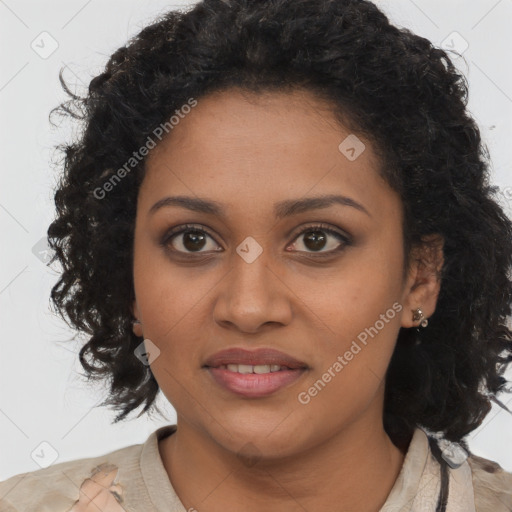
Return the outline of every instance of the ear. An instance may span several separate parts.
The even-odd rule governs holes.
[[[139,310],[137,304],[136,299],[134,299],[130,307],[130,311],[135,319],[139,319]]]
[[[443,249],[444,245],[444,238],[438,234],[434,234],[423,237],[423,243],[413,248],[411,256],[410,266],[402,298],[403,310],[401,322],[401,326],[406,328],[417,327],[419,324],[413,320],[412,310],[420,308],[424,314],[424,318],[429,318],[435,311],[437,300],[441,286],[441,272],[444,261]]]
[[[133,300],[131,307],[131,312],[134,318],[139,322],[141,323],[139,310],[137,305],[136,300]],[[140,323],[133,323],[132,329],[135,335],[139,337],[143,337],[142,324]]]

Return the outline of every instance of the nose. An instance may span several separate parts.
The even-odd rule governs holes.
[[[215,302],[213,315],[216,322],[225,328],[235,329],[245,333],[256,333],[268,324],[286,325],[290,323],[293,313],[292,306],[293,294],[274,264],[270,265],[264,251],[258,258],[251,262],[246,261],[235,252],[233,253],[231,269],[218,285],[218,296]]]

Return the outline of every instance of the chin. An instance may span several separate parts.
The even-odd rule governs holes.
[[[227,413],[222,415],[222,422],[214,422],[207,428],[213,439],[225,449],[242,457],[272,459],[293,455],[302,445],[302,449],[306,449],[308,434],[304,428],[304,424],[314,428],[311,422],[299,420],[292,414],[280,412],[275,412],[266,414],[253,410],[248,415],[238,411],[231,415]],[[313,431],[310,438],[313,445],[316,437]]]

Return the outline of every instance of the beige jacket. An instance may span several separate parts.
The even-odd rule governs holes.
[[[124,512],[194,512],[194,508],[186,510],[174,490],[163,465],[158,448],[158,441],[174,432],[177,425],[168,425],[158,429],[150,435],[145,443],[126,447],[98,457],[82,459],[56,464],[43,469],[14,476],[0,483],[0,512]],[[512,474],[505,472],[496,463],[471,455],[458,469],[449,469],[449,492],[446,512],[512,512]],[[432,455],[427,436],[423,430],[416,429],[406,455],[402,469],[386,502],[379,512],[435,512],[440,487],[439,464]]]

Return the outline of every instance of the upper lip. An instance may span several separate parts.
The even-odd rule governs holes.
[[[288,367],[292,369],[307,368],[306,364],[287,354],[271,348],[260,348],[253,350],[248,350],[234,347],[217,352],[209,357],[203,366],[210,367],[218,367],[222,365],[233,364],[260,365],[278,365]]]

